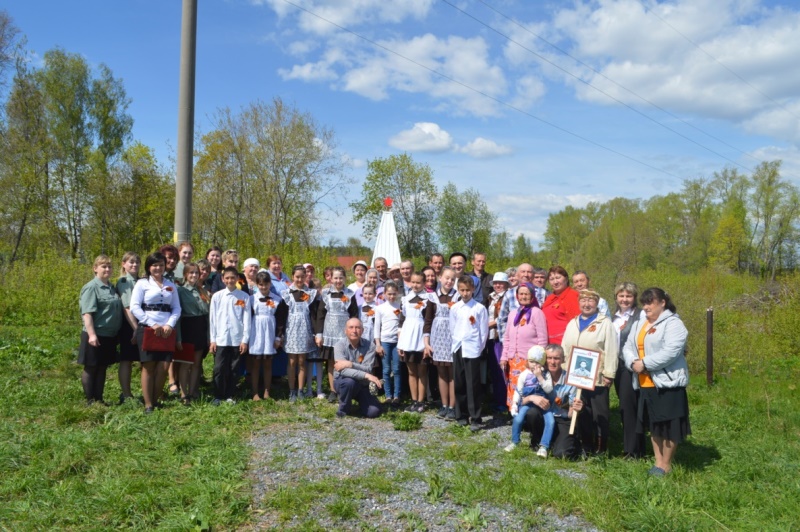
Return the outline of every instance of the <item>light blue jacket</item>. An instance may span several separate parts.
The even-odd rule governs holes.
[[[686,328],[677,314],[665,309],[647,333],[644,341],[645,351],[644,364],[654,383],[657,388],[679,388],[688,386],[688,367],[685,355],[688,333]],[[646,320],[643,312],[633,326],[623,349],[624,363],[626,368],[630,368],[632,363],[638,359],[637,337]],[[633,378],[633,384],[634,390],[639,388],[638,378]]]

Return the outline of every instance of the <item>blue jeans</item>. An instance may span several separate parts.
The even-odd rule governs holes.
[[[527,412],[532,408],[540,408],[537,406],[529,403],[520,406],[517,414],[514,418],[512,424],[512,442],[516,444],[520,444],[522,430],[524,425]],[[543,412],[544,426],[540,444],[549,450],[554,430],[555,422],[555,418],[553,413],[549,411]]]
[[[401,386],[400,359],[397,350],[397,343],[380,342],[384,352],[382,363],[385,398],[400,398]],[[390,378],[393,374],[393,380]]]

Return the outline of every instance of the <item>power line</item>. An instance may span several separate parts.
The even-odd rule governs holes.
[[[659,20],[687,41],[738,79],[747,86],[797,119],[800,120],[799,116],[789,109],[782,103],[774,99],[753,85],[735,71],[730,68],[683,33],[661,17],[652,9],[647,6],[640,0],[638,1],[643,7],[646,13],[649,13]]]
[[[481,20],[447,0],[440,0],[470,18],[535,56],[580,82],[602,94],[608,98],[650,121],[707,151],[749,172],[754,172],[749,168],[680,132],[674,129],[617,98],[598,87],[576,75],[533,50],[525,46],[499,30]]]
[[[414,60],[346,27],[340,25],[312,11],[289,0],[282,0],[286,3],[314,17],[367,42],[378,48],[407,61],[440,77],[513,110],[578,139],[641,165],[678,179],[683,178],[666,170],[655,166],[602,144],[544,119],[509,103],[475,88]]]
[[[497,14],[543,42],[564,55],[570,58],[580,65],[590,70],[597,75],[621,89],[674,119],[720,143],[758,162],[762,160],[755,156],[698,127],[641,95],[619,83],[573,55],[528,28],[511,17],[501,12],[483,0],[478,1]]]

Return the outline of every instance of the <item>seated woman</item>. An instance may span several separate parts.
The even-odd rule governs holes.
[[[517,292],[518,307],[510,312],[505,330],[500,366],[507,379],[506,398],[505,404],[507,408],[511,408],[518,377],[527,367],[527,354],[530,348],[536,345],[544,347],[547,343],[547,327],[545,317],[534,296],[534,289],[532,284],[526,282],[519,285]]]
[[[525,427],[531,434],[531,447],[540,442],[545,425],[543,412],[548,410],[554,414],[555,422],[550,448],[553,457],[574,460],[582,456],[581,444],[576,436],[569,434],[572,413],[582,411],[583,403],[580,399],[576,399],[576,388],[566,384],[567,373],[562,368],[565,359],[562,347],[556,344],[548,344],[545,349],[547,370],[552,380],[553,391],[548,398],[532,395],[522,398],[522,404],[532,403],[540,408],[530,408],[527,412]],[[582,415],[577,418],[580,426],[586,416]],[[581,432],[576,428],[576,433]]]
[[[671,471],[671,465],[677,446],[691,433],[686,390],[689,381],[688,366],[685,356],[688,331],[676,313],[676,308],[668,294],[659,288],[649,288],[642,293],[640,300],[644,313],[632,326],[632,330],[623,349],[624,363],[637,375],[633,380],[633,389],[641,389],[639,402],[637,432],[644,433],[646,428],[650,431],[655,457],[655,466],[648,471],[651,476],[663,476]]]

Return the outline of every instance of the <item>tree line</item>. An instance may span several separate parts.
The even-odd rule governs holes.
[[[220,108],[212,119],[210,131],[197,133],[193,196],[193,243],[200,248],[218,243],[249,255],[275,251],[292,257],[366,251],[360,240],[369,241],[376,235],[385,197],[391,197],[402,256],[420,258],[435,251],[485,252],[495,268],[525,261],[598,271],[625,272],[668,267],[689,273],[709,267],[773,278],[782,271],[798,268],[799,189],[781,174],[781,161],[764,161],[749,176],[727,167],[707,178],[686,179],[680,191],[644,199],[617,198],[581,208],[567,207],[549,216],[542,246],[536,252],[525,234],[512,235],[498,224],[497,216],[476,189],[461,190],[451,182],[438,189],[432,168],[406,153],[371,159],[359,193],[347,158],[337,150],[336,132],[279,98],[255,101],[237,110]],[[0,10],[0,181],[6,200],[0,204],[0,263],[33,260],[47,253],[82,260],[103,252],[117,257],[127,250],[148,251],[172,240],[174,213],[174,167],[157,160],[154,149],[133,138],[133,119],[124,85],[105,64],[92,69],[83,57],[58,48],[45,53],[40,66],[35,66],[8,14]],[[350,219],[364,231],[341,246],[332,238],[325,246],[327,213],[333,211],[337,220],[348,219],[336,206],[344,204],[350,209]]]

